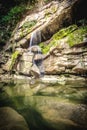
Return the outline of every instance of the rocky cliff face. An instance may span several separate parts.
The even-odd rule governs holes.
[[[64,26],[68,26],[71,22],[72,24],[72,11],[74,6],[76,6],[76,5],[79,1],[80,0],[67,1],[69,0],[65,0],[61,1],[53,1],[48,4],[49,5],[43,6],[43,8],[39,10],[35,13],[27,16],[23,19],[23,21],[18,24],[12,35],[12,38],[10,39],[10,43],[12,42],[16,46],[20,46],[20,44],[23,48],[27,48],[29,46],[30,36],[31,38],[31,33],[34,31],[41,32],[41,41],[45,41],[49,39],[50,37],[51,39],[51,36],[61,28]]]
[[[64,43],[64,48],[63,45],[63,41],[59,48],[58,46],[57,46],[51,49],[48,54],[44,55],[38,53],[32,52],[27,51],[27,50],[23,52],[22,56],[20,57],[18,61],[14,67],[16,72],[18,72],[20,74],[29,75],[27,76],[35,75],[35,77],[39,77],[42,74],[58,75],[60,74],[77,75],[86,77],[87,75],[87,43],[85,40],[85,42],[75,45],[72,47],[70,47],[66,44]],[[36,46],[33,46],[32,48],[36,49]],[[33,51],[35,51],[34,49]],[[66,48],[65,46],[66,45]]]
[[[74,74],[79,75],[86,76],[87,72],[87,42],[82,43],[77,45],[75,45],[71,48],[63,48],[63,46],[60,48],[55,47],[55,48],[51,50],[48,56],[46,56],[46,59],[45,57],[44,62],[45,70],[46,74],[61,74],[61,73],[65,74],[63,73],[68,74]]]
[[[72,18],[73,10],[76,6],[77,6],[79,2],[82,2],[79,0],[74,0],[72,1],[64,0],[62,1],[53,1],[46,5],[41,9],[39,9],[36,13],[26,16],[18,25],[14,31],[12,37],[11,36],[10,42],[14,42],[14,45],[16,48],[20,47],[23,49],[20,49],[22,53],[20,58],[17,59],[16,65],[13,65],[16,71],[21,74],[28,75],[28,76],[32,75],[32,73],[36,75],[37,78],[41,74],[39,73],[52,74],[73,74],[82,76],[86,76],[87,74],[87,37],[86,39],[87,26],[85,25],[81,27],[79,27],[75,25],[69,27],[64,30],[60,30],[60,32],[58,32],[61,27],[67,26],[72,22],[73,16]],[[39,46],[38,46],[39,44],[43,52],[38,51]],[[46,53],[42,56],[42,52]],[[9,66],[11,66],[12,65],[11,61]],[[7,70],[6,68],[3,69]]]

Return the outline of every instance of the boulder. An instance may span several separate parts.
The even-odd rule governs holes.
[[[0,109],[0,130],[29,130],[28,126],[24,118],[14,110],[12,108],[8,107],[3,107],[1,108]]]
[[[31,48],[30,46],[28,50],[31,52],[36,53],[34,54],[38,53],[41,53],[41,48],[37,45],[32,45]]]
[[[17,66],[17,70],[18,72],[26,75],[30,75],[30,70],[33,63],[33,60],[34,54],[30,52],[24,52],[22,56],[20,58]]]
[[[32,64],[34,65],[32,66],[30,72],[35,78],[39,78],[40,74],[40,71],[36,64]]]
[[[17,65],[16,71],[21,74],[29,76],[35,76],[33,77],[38,78],[39,77],[41,72],[40,71],[40,67],[42,63],[42,54],[39,54],[37,50],[37,49],[34,48],[33,50],[33,46],[31,49],[31,52],[29,49],[28,51],[23,53],[23,54],[20,58]]]
[[[27,104],[31,103],[33,110],[33,111],[37,112],[37,116],[34,116],[31,121],[33,126],[37,128],[37,125],[39,125],[41,127],[38,123],[38,120],[41,124],[42,122],[42,126],[47,126],[46,127],[46,128],[51,129],[65,130],[65,129],[69,130],[72,129],[79,130],[77,129],[82,130],[87,130],[87,117],[86,119],[87,115],[87,106],[82,104],[77,103],[69,102],[69,100],[59,98],[55,96],[52,97],[51,94],[52,96],[54,92],[56,93],[57,91],[55,92],[54,88],[49,86],[49,88],[47,87],[42,87],[42,85],[40,89],[40,86],[39,86],[36,93],[38,93],[38,91],[41,95],[45,95],[43,96],[34,96],[27,98],[26,103]],[[36,125],[34,125],[33,121],[35,118],[35,123]],[[60,93],[63,91],[59,90],[61,91]],[[50,97],[48,96],[49,94],[50,96]],[[60,88],[59,85],[58,87]],[[32,113],[33,115],[33,112]],[[44,125],[43,124],[44,123]]]

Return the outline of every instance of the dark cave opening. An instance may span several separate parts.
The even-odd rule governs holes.
[[[73,20],[72,18],[73,22],[74,23],[75,23],[80,20],[82,20],[87,21],[87,0],[80,0],[80,1],[77,5],[76,3],[76,7],[75,5],[72,12],[72,16]]]

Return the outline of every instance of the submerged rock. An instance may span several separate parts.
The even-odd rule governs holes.
[[[33,96],[28,98],[26,98],[25,104],[30,105],[31,103],[31,109],[32,107],[31,114],[30,114],[29,115],[29,118],[32,113],[33,115],[33,112],[37,114],[33,116],[35,117],[32,117],[31,121],[34,128],[41,127],[39,123],[38,125],[38,120],[42,125],[42,127],[45,126],[45,129],[55,129],[53,130],[59,129],[63,130],[67,129],[68,130],[73,129],[77,130],[77,129],[82,130],[84,130],[82,129],[87,130],[87,123],[86,125],[87,120],[86,115],[87,117],[87,106],[82,104],[78,104],[69,102],[68,100],[64,100],[64,98],[62,101],[61,97],[59,100],[57,97],[53,96],[54,97],[50,96],[40,96],[41,95],[37,96]],[[35,125],[33,122],[34,119]],[[50,88],[49,91],[50,92],[51,92]],[[49,95],[49,93],[47,94]],[[38,92],[39,94],[39,91]]]
[[[48,129],[55,130],[57,129],[62,130],[66,130],[64,129],[70,130],[74,129],[75,130],[87,130],[87,101],[86,96],[87,94],[86,81],[80,79],[76,80],[76,77],[73,77],[71,81],[71,79],[63,84],[55,83],[50,82],[52,83],[46,82],[45,84],[42,82],[37,82],[33,79],[32,78],[29,84],[29,78],[27,83],[27,81],[17,83],[17,79],[14,83],[12,82],[11,83],[11,87],[9,83],[8,87],[5,82],[4,87],[4,91],[1,97],[1,101],[3,100],[4,103],[8,103],[9,100],[10,102],[9,106],[14,104],[14,107],[18,110],[24,115],[27,120],[31,129],[32,126],[34,130],[38,128],[39,130],[43,129],[48,130]],[[13,113],[12,111],[11,116],[11,121],[14,116],[16,116],[17,117],[14,111]],[[48,79],[48,80],[53,78],[51,75]],[[5,114],[1,113],[0,116],[1,117]],[[6,114],[6,119],[10,119],[9,118]],[[65,79],[61,77],[60,80],[62,82],[61,78],[63,79]],[[7,114],[7,109],[5,109],[5,110]],[[21,118],[15,118],[18,120]],[[3,95],[4,93],[4,98],[2,97]],[[18,126],[19,124],[21,122],[18,122]],[[12,83],[13,83],[13,87],[12,88]],[[55,78],[56,77],[54,77],[53,82]],[[14,123],[15,125],[15,120]],[[6,84],[6,88],[5,86]]]
[[[28,127],[28,126],[24,118],[14,110],[12,108],[8,107],[4,107],[0,108],[0,130],[7,130],[5,129],[10,130],[14,130],[12,129],[17,130],[29,130]]]

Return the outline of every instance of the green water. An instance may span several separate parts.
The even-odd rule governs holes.
[[[28,82],[24,82],[8,81],[3,82],[0,82],[0,107],[7,106],[11,107],[14,109],[24,117],[27,122],[29,126],[30,130],[69,130],[76,130],[79,128],[72,126],[74,125],[70,126],[66,125],[64,128],[60,122],[59,127],[58,126],[57,119],[54,118],[56,117],[51,117],[55,114],[54,109],[55,107],[55,110],[58,109],[56,105],[60,103],[73,104],[78,104],[87,105],[87,82],[85,81],[67,81],[64,85],[56,84],[49,84],[37,82],[31,82],[33,83]],[[82,128],[81,126],[81,130],[86,130],[86,128]],[[54,120],[54,124],[52,124],[52,120]],[[53,115],[52,113],[53,111]]]

